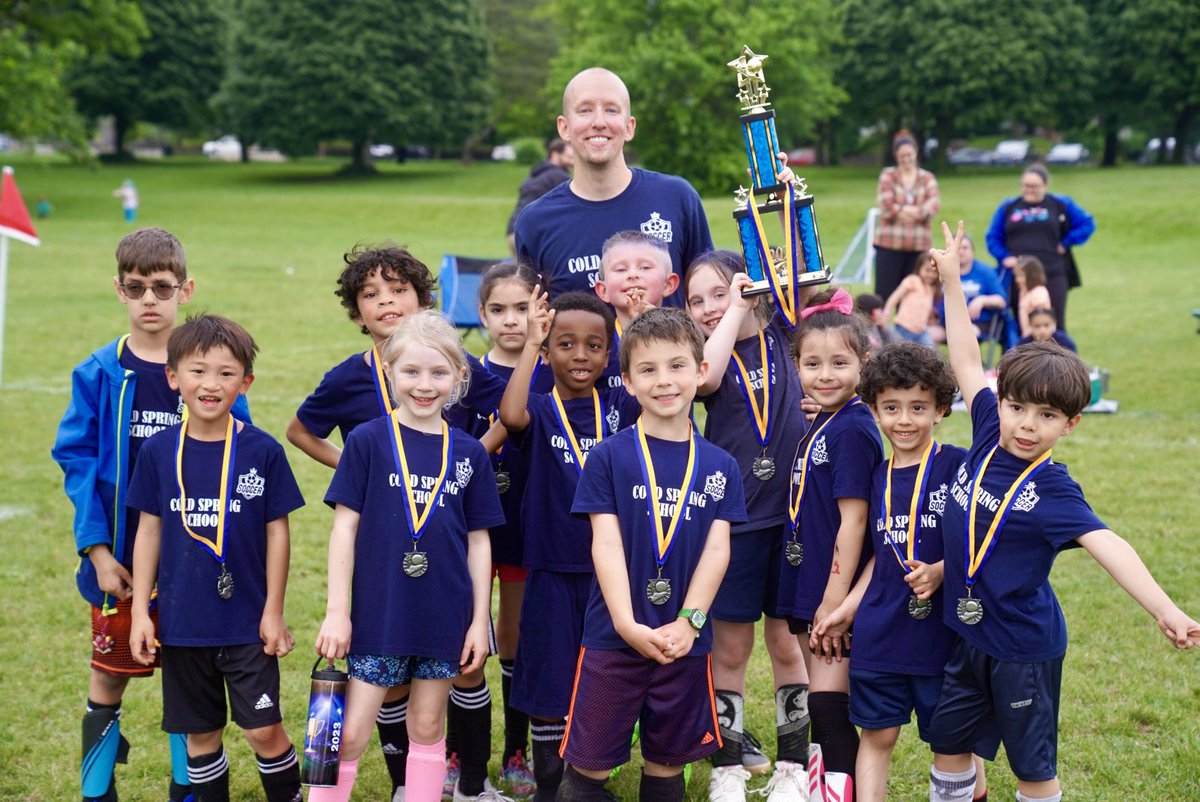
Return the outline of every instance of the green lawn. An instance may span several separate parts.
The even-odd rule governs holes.
[[[263,349],[251,397],[256,423],[280,438],[296,407],[328,368],[365,343],[332,294],[342,252],[361,241],[395,240],[435,267],[445,251],[484,257],[504,255],[504,226],[525,169],[512,165],[390,164],[374,179],[335,178],[336,164],[309,161],[282,165],[226,165],[187,161],[99,169],[17,161],[17,176],[28,205],[44,194],[56,207],[51,219],[38,222],[42,248],[12,244],[0,417],[6,446],[0,457],[0,532],[10,557],[1,570],[9,599],[1,628],[0,696],[8,705],[0,751],[1,799],[64,800],[77,795],[79,728],[90,642],[86,609],[74,589],[71,514],[48,450],[67,400],[69,370],[97,346],[123,332],[127,319],[112,290],[114,245],[127,230],[111,190],[132,176],[142,192],[141,224],[167,227],[183,241],[198,288],[189,309],[226,313],[249,327]],[[1195,168],[1061,170],[1050,188],[1072,195],[1098,217],[1098,233],[1078,254],[1086,285],[1071,294],[1070,328],[1087,361],[1112,370],[1110,396],[1121,401],[1120,415],[1091,417],[1055,451],[1081,483],[1098,515],[1134,544],[1169,593],[1194,616],[1200,615],[1200,551],[1192,539],[1200,513],[1194,486],[1200,435],[1198,345],[1191,309],[1200,307],[1200,244],[1194,207],[1200,174]],[[1195,799],[1200,757],[1200,685],[1196,653],[1175,653],[1150,620],[1085,554],[1075,550],[1061,558],[1054,581],[1072,630],[1062,702],[1059,767],[1068,799]],[[331,473],[287,446],[309,506],[292,517],[293,550],[288,617],[299,651],[282,663],[287,730],[301,743],[311,649],[324,609],[325,544],[331,516],[319,502]],[[163,799],[168,768],[166,743],[158,729],[159,692],[154,681],[134,683],[126,697],[124,730],[133,744],[132,763],[117,770],[123,799]],[[874,169],[813,169],[806,174],[817,201],[827,259],[835,262],[874,199]],[[939,176],[948,220],[963,217],[979,242],[998,202],[1019,188],[1015,171]],[[904,731],[891,774],[894,799],[924,799],[929,754],[911,730]],[[772,747],[774,734],[769,665],[760,648],[751,664],[748,724]],[[229,733],[234,799],[261,798],[252,756],[242,739]],[[382,761],[374,749],[364,759],[356,798],[384,800],[388,786]],[[731,197],[706,199],[717,244],[735,246]],[[1015,782],[1001,759],[990,771],[993,799],[1012,799]],[[966,415],[953,415],[940,438],[966,445],[969,434]],[[708,769],[697,768],[688,798],[704,799]],[[616,788],[627,799],[636,796],[636,772],[625,772]],[[492,660],[496,732],[500,735],[499,670]]]

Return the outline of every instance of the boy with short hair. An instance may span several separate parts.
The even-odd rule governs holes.
[[[639,721],[644,766],[639,799],[658,802],[684,799],[683,766],[715,752],[722,744],[710,677],[711,630],[705,618],[728,565],[730,523],[746,520],[740,470],[732,456],[697,435],[690,420],[691,405],[709,367],[703,359],[703,335],[683,310],[657,308],[638,317],[625,332],[619,357],[626,386],[643,407],[636,425],[597,445],[584,469],[572,508],[573,515],[590,516],[596,578],[589,600],[562,758],[569,764],[557,799],[566,802],[599,802],[608,772],[628,761],[632,732]]]
[[[75,578],[81,595],[91,604],[93,645],[87,707],[83,720],[82,798],[115,801],[114,763],[124,761],[127,745],[120,733],[121,700],[130,678],[152,676],[154,667],[137,664],[128,649],[134,541],[139,514],[126,506],[127,483],[143,443],[153,434],[179,422],[184,404],[166,380],[167,344],[181,304],[189,302],[195,283],[187,276],[186,255],[178,239],[161,228],[142,228],[123,237],[116,250],[118,273],[113,282],[117,298],[127,309],[130,332],[97,350],[73,370],[71,399],[58,430],[52,456],[64,471],[66,494],[75,507],[74,535],[81,562]],[[185,742],[180,738],[170,738],[172,769],[170,799],[178,802],[188,795]],[[233,412],[242,420],[250,420],[244,398],[239,398]]]
[[[1067,645],[1066,625],[1048,575],[1059,550],[1081,545],[1154,617],[1161,631],[1178,649],[1200,645],[1200,624],[1183,613],[1157,584],[1133,548],[1098,520],[1064,466],[1050,461],[1052,447],[1075,428],[1091,395],[1088,368],[1077,356],[1052,343],[1031,343],[1008,352],[999,363],[997,393],[989,390],[959,278],[958,252],[964,236],[961,221],[954,237],[943,222],[946,248],[932,250],[944,287],[950,360],[973,422],[973,445],[950,486],[944,523],[946,601],[943,619],[959,637],[947,663],[939,702],[930,725],[931,746],[935,754],[930,787],[931,802],[968,799],[976,780],[970,752],[992,759],[1001,740],[1018,783],[1018,802],[1056,802],[1062,798],[1056,767],[1058,713],[1062,664]]]
[[[254,339],[237,323],[216,315],[200,315],[175,330],[168,341],[167,379],[182,397],[189,413],[182,422],[159,433],[146,442],[130,483],[129,506],[141,511],[134,553],[132,624],[128,642],[135,661],[152,666],[161,651],[163,670],[163,730],[187,736],[187,766],[194,796],[201,802],[228,801],[228,764],[222,747],[227,688],[234,719],[256,753],[261,780],[268,802],[300,802],[301,796],[297,756],[281,724],[278,659],[291,651],[294,641],[283,618],[290,549],[288,515],[304,503],[281,446],[263,430],[235,420],[230,409],[253,381]],[[157,583],[158,624],[149,616],[148,607]]]
[[[623,387],[619,359],[621,337],[624,330],[640,314],[663,305],[664,298],[672,295],[679,285],[679,276],[672,271],[671,253],[662,239],[634,230],[618,231],[603,242],[600,268],[594,288],[597,296],[611,306],[615,313],[615,340],[609,363],[601,382],[605,387],[616,388]]]

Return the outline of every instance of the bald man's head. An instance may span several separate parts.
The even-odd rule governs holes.
[[[590,94],[596,90],[619,98],[626,113],[630,113],[630,98],[628,90],[621,78],[611,71],[601,67],[592,67],[579,72],[569,81],[564,90],[562,103],[563,107],[563,115],[567,116],[578,95],[582,93]]]

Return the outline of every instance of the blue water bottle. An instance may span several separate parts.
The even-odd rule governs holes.
[[[320,668],[322,658],[318,658],[311,673],[311,687],[301,774],[301,780],[304,785],[320,787],[332,787],[337,785],[345,714],[345,700],[348,676],[345,672],[337,670],[332,660]]]

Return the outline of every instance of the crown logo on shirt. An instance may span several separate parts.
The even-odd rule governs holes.
[[[658,238],[667,243],[671,243],[673,238],[672,223],[668,220],[663,220],[658,212],[652,212],[649,220],[640,224],[640,229],[642,233]]]
[[[469,458],[464,459],[456,462],[456,478],[460,487],[465,487],[473,474],[473,470]]]
[[[943,483],[938,490],[933,491],[929,495],[928,507],[931,512],[940,516],[944,514],[948,491],[947,484]]]
[[[610,434],[616,434],[620,428],[620,412],[616,407],[612,407],[606,415],[606,421],[608,425]]]
[[[1030,481],[1024,488],[1016,500],[1013,504],[1013,509],[1017,511],[1026,512],[1032,511],[1041,498],[1035,493],[1036,483]]]
[[[813,465],[820,465],[829,462],[825,436],[821,436],[813,445],[812,460]]]
[[[722,501],[724,494],[727,480],[722,471],[718,471],[707,476],[704,489],[704,493],[715,501]]]
[[[263,495],[265,487],[265,478],[259,475],[256,468],[252,468],[249,472],[238,477],[236,492],[248,501]]]

